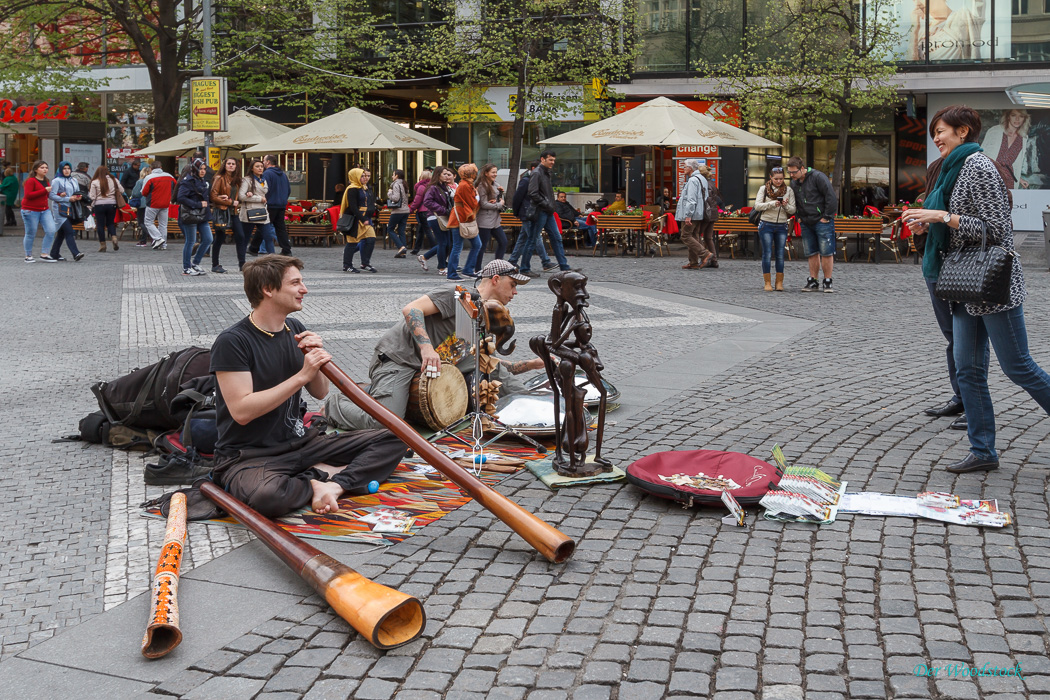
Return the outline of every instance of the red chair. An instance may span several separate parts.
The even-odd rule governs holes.
[[[340,214],[341,206],[333,206],[326,209],[326,214],[332,226],[332,231],[338,233],[336,227]]]
[[[286,220],[294,222],[301,222],[302,218],[302,214],[305,210],[302,206],[294,204],[289,204],[286,209]]]

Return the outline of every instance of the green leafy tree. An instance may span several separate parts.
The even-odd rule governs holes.
[[[756,122],[776,131],[787,129],[798,132],[836,132],[838,141],[831,180],[836,190],[841,189],[849,133],[872,133],[875,125],[865,118],[899,102],[895,62],[902,40],[892,13],[894,7],[889,0],[868,0],[864,11],[850,0],[791,0],[746,29],[741,50],[720,60],[700,60],[696,66],[702,75],[715,81],[717,94],[732,95],[739,101],[744,122]]]
[[[44,96],[95,89],[102,83],[81,72],[73,72],[75,68],[99,64],[101,53],[106,53],[110,62],[123,60],[144,64],[150,79],[154,109],[155,137],[160,140],[177,134],[179,104],[186,79],[200,71],[187,68],[187,59],[199,46],[200,5],[192,0],[5,0],[1,21],[5,28],[5,41],[0,44],[0,78],[8,78],[21,91],[36,92]]]
[[[230,96],[249,101],[268,95],[280,96],[283,104],[303,105],[301,117],[374,103],[367,93],[395,78],[396,63],[385,60],[392,37],[381,25],[387,25],[390,17],[372,12],[372,3],[367,0],[291,0],[263,8],[254,0],[225,0],[219,9],[217,20],[218,31],[215,43],[216,74],[228,77]]]
[[[448,75],[451,88],[440,110],[448,117],[472,120],[493,107],[485,98],[485,86],[511,86],[514,90],[510,105],[514,117],[511,138],[509,192],[514,190],[520,165],[525,122],[561,123],[563,113],[573,111],[596,112],[603,117],[611,113],[612,105],[606,98],[604,84],[627,75],[637,54],[634,27],[634,3],[605,0],[436,0],[431,4],[450,21],[426,27],[420,39],[397,50],[403,64],[423,72]],[[580,89],[558,90],[549,88],[560,85],[577,85]]]

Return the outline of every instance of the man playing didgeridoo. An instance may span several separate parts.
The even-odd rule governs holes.
[[[404,318],[385,332],[376,347],[369,370],[370,385],[369,394],[398,416],[405,417],[412,382],[417,371],[436,376],[443,361],[452,361],[461,372],[467,375],[474,370],[474,357],[468,353],[459,358],[448,340],[456,334],[455,314],[458,303],[454,287],[444,287],[417,298],[402,309]],[[517,286],[528,282],[530,278],[518,271],[517,267],[502,259],[490,261],[480,272],[477,290],[471,294],[474,301],[494,299],[506,306],[517,293]],[[377,422],[340,392],[332,391],[325,401],[325,415],[331,425],[338,428],[357,430],[378,427]],[[527,361],[511,362],[500,360],[497,379],[503,382],[502,394],[517,393],[524,389],[520,382],[508,382],[508,375],[517,375],[527,371],[543,369],[543,363],[538,357]]]
[[[303,387],[315,398],[325,398],[330,384],[319,369],[331,359],[319,335],[306,330],[302,323],[288,314],[301,310],[307,290],[302,278],[302,260],[288,256],[266,255],[245,263],[243,270],[245,291],[253,310],[248,316],[218,335],[211,351],[211,371],[216,375],[218,390],[216,397],[218,437],[212,479],[228,492],[267,517],[277,517],[310,504],[318,514],[338,511],[337,499],[343,495],[367,493],[370,481],[384,481],[397,466],[407,447],[386,429],[365,430],[335,435],[320,435],[316,429],[304,429],[299,398]]]

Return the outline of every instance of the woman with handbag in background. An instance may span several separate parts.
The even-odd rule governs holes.
[[[407,251],[405,236],[406,227],[410,212],[410,201],[403,170],[398,169],[393,172],[393,180],[387,194],[387,206],[391,213],[387,229],[392,241],[398,249],[394,258],[405,258]]]
[[[84,257],[84,253],[79,251],[76,241],[75,233],[72,227],[73,209],[81,198],[79,183],[72,176],[72,164],[67,161],[61,161],[58,165],[58,175],[52,180],[49,195],[51,215],[55,223],[57,234],[50,250],[50,258],[59,261],[64,260],[60,252],[64,240],[75,261],[79,261]]]
[[[788,221],[796,210],[794,194],[791,188],[786,185],[783,167],[774,167],[771,171],[770,178],[760,189],[756,197],[754,210],[759,212],[758,233],[762,248],[762,268],[765,291],[774,291],[774,287],[771,283],[771,260],[775,257],[776,276],[775,281],[775,291],[784,291],[783,283],[785,247],[788,234]]]
[[[458,172],[461,179],[453,194],[453,207],[449,217],[449,231],[451,235],[452,244],[447,271],[447,280],[461,280],[465,277],[476,277],[476,262],[481,253],[481,243],[477,221],[477,213],[479,209],[479,197],[473,183],[478,174],[478,168],[472,162],[459,166]],[[463,276],[458,275],[459,261],[464,242],[469,240],[470,250],[463,268]]]
[[[206,273],[199,264],[208,251],[212,242],[212,235],[210,227],[211,213],[209,205],[210,189],[205,179],[206,169],[204,161],[198,158],[184,168],[177,185],[177,197],[176,202],[179,206],[178,224],[185,240],[183,251],[183,276],[198,276]],[[199,234],[200,239],[195,255],[193,251]]]
[[[422,172],[413,188],[414,194],[409,210],[415,214],[417,225],[415,237],[411,252],[412,256],[419,256],[420,252],[424,245],[432,248],[435,243],[427,221],[428,213],[423,206],[423,198],[432,178],[433,168],[426,167]],[[423,270],[427,270],[425,259],[421,263]]]
[[[107,166],[100,166],[96,169],[89,186],[88,197],[92,203],[98,238],[100,245],[99,252],[107,252],[107,236],[112,243],[114,252],[119,250],[118,240],[116,234],[116,212],[124,206],[123,186],[109,172]]]
[[[480,271],[483,266],[483,258],[489,242],[493,237],[497,242],[494,259],[503,259],[508,247],[507,237],[501,226],[500,212],[505,208],[504,191],[496,182],[498,171],[497,165],[489,163],[483,167],[477,185],[479,209],[477,219],[481,249],[474,269]]]
[[[242,179],[239,172],[239,164],[236,158],[226,158],[222,170],[213,177],[210,199],[213,206],[213,222],[215,229],[212,251],[212,273],[226,273],[219,261],[219,255],[228,230],[232,230],[235,244],[239,270],[243,268],[246,258],[247,242],[237,212],[239,202],[238,198]]]
[[[921,209],[909,209],[901,216],[909,226],[916,224],[929,226],[923,262],[924,277],[937,279],[936,292],[941,299],[965,294],[985,299],[976,303],[953,303],[953,348],[961,396],[966,415],[970,451],[966,458],[946,467],[953,473],[996,470],[999,465],[995,444],[995,417],[988,386],[989,340],[1005,376],[1028,392],[1044,410],[1050,415],[1050,377],[1030,356],[1022,306],[1027,296],[1020,260],[1014,249],[1011,213],[1007,188],[994,163],[982,151],[977,142],[982,122],[976,110],[958,105],[944,108],[930,120],[930,134],[944,161],[935,183]],[[983,248],[988,260],[1001,262],[1002,274],[996,277],[981,277],[975,254]]]
[[[356,252],[361,251],[361,269],[374,273],[378,271],[370,265],[371,255],[374,249],[376,234],[371,224],[374,201],[366,187],[370,177],[370,172],[361,168],[354,168],[348,172],[349,183],[344,192],[340,210],[340,229],[343,233],[345,240],[343,255],[343,271],[357,274],[361,270],[353,266],[353,259]]]
[[[456,175],[449,167],[437,166],[434,170],[430,184],[424,194],[423,207],[426,211],[429,228],[435,240],[435,246],[418,258],[423,270],[427,270],[426,261],[436,255],[438,259],[438,275],[446,275],[448,257],[451,246],[451,239],[448,226],[453,200],[453,184]]]
[[[239,211],[239,218],[243,231],[243,240],[250,242],[257,228],[260,231],[263,239],[259,247],[259,254],[274,254],[277,237],[275,229],[270,220],[266,204],[268,185],[262,176],[265,171],[265,165],[261,160],[255,159],[250,163],[248,176],[242,180],[238,190],[237,200]]]

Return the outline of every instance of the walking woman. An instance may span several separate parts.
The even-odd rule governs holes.
[[[16,221],[14,211],[17,204],[17,198],[20,187],[15,168],[10,166],[4,170],[2,183],[0,181],[0,194],[6,198],[5,215],[5,220],[0,226],[16,226]]]
[[[65,241],[74,261],[79,261],[84,257],[84,253],[80,252],[76,243],[75,233],[70,220],[71,210],[75,203],[81,199],[79,183],[72,176],[72,164],[67,161],[61,161],[58,166],[59,173],[52,182],[49,194],[51,215],[55,223],[57,234],[50,250],[50,258],[60,261],[65,259],[60,255],[62,242]]]
[[[179,226],[185,240],[183,251],[183,275],[196,276],[206,274],[199,264],[208,251],[212,242],[212,235],[209,223],[212,217],[209,205],[210,189],[205,178],[207,170],[204,161],[198,158],[185,168],[181,174],[177,188],[177,203],[180,207]],[[203,220],[191,223],[183,221],[187,210],[203,210]],[[200,240],[194,256],[193,250],[199,234]]]
[[[41,160],[33,163],[30,169],[30,175],[23,184],[24,193],[21,207],[25,233],[24,240],[25,263],[36,263],[32,253],[38,227],[43,227],[45,234],[41,249],[40,259],[45,262],[57,262],[54,258],[44,251],[51,251],[51,246],[56,233],[56,226],[51,214],[48,201],[51,185],[47,177],[48,169],[47,163]]]
[[[455,173],[449,168],[437,165],[424,195],[423,206],[427,212],[427,222],[435,241],[434,247],[418,258],[423,269],[427,270],[426,261],[436,255],[438,259],[438,274],[444,276],[446,272],[448,259],[452,241],[448,227],[449,216],[452,211]]]
[[[115,220],[118,207],[118,196],[123,195],[124,190],[118,180],[112,176],[106,166],[98,166],[90,182],[88,196],[92,203],[97,233],[100,245],[99,252],[107,252],[107,237],[112,243],[114,252],[119,250]]]
[[[361,168],[354,168],[348,172],[349,184],[344,193],[340,211],[340,218],[345,214],[350,214],[354,220],[349,233],[345,234],[345,244],[343,254],[343,271],[357,274],[362,269],[375,273],[376,269],[370,265],[371,256],[375,245],[375,231],[371,224],[374,207],[374,200],[370,195],[367,185],[370,178],[370,172]],[[361,253],[361,269],[354,267],[353,262],[354,255],[359,249]]]
[[[129,205],[135,209],[137,220],[137,229],[139,236],[139,240],[135,247],[147,247],[149,244],[150,236],[145,226],[145,217],[146,207],[148,203],[147,199],[142,197],[142,192],[146,178],[151,174],[151,166],[147,163],[141,168],[138,178],[133,187],[128,201]]]
[[[758,228],[758,232],[762,247],[762,268],[765,291],[774,291],[774,287],[771,283],[771,260],[775,254],[776,277],[775,291],[784,291],[783,283],[785,247],[788,234],[788,221],[796,210],[794,194],[791,188],[786,185],[783,167],[775,167],[771,169],[770,179],[759,189],[754,207],[758,211],[762,212]]]
[[[266,204],[268,185],[262,176],[265,171],[265,164],[257,159],[251,162],[248,176],[241,181],[238,191],[237,202],[239,210],[239,218],[243,231],[243,241],[250,242],[257,229],[263,238],[259,248],[259,254],[275,253],[276,231],[271,222]],[[245,243],[245,251],[249,244]]]
[[[412,245],[411,255],[418,256],[424,245],[429,248],[435,244],[427,219],[428,212],[423,207],[423,200],[426,190],[430,183],[433,172],[432,168],[425,168],[414,186],[414,195],[410,207],[410,212],[414,213],[417,224],[414,243]],[[422,263],[423,269],[427,269],[425,263]]]
[[[239,270],[244,266],[246,259],[247,242],[237,211],[239,202],[238,198],[242,181],[239,171],[239,164],[236,158],[227,158],[224,162],[222,170],[213,177],[210,199],[213,206],[213,221],[215,232],[212,250],[212,273],[226,273],[219,261],[219,254],[228,230],[232,230]]]
[[[503,259],[507,249],[508,242],[500,222],[500,213],[505,206],[504,197],[504,190],[496,184],[497,166],[491,163],[484,165],[477,186],[479,209],[477,216],[481,246],[474,270],[480,270],[483,266],[483,260],[484,254],[488,247],[489,241],[494,237],[497,243],[494,259]]]
[[[393,172],[393,180],[387,194],[387,206],[391,213],[387,230],[391,239],[398,249],[394,258],[405,258],[407,251],[405,237],[405,232],[410,210],[410,199],[404,179],[404,171],[399,169]]]
[[[465,241],[469,241],[470,250],[463,268],[463,276],[475,277],[477,260],[481,253],[481,246],[476,219],[479,208],[478,193],[473,183],[478,174],[478,167],[471,162],[459,167],[458,172],[461,179],[453,196],[454,207],[449,217],[449,229],[452,239],[452,244],[447,271],[447,280],[459,280],[464,279],[458,273],[460,255]],[[463,238],[464,229],[469,227],[475,231],[471,238]]]
[[[994,164],[977,143],[981,128],[981,119],[976,111],[966,106],[957,105],[943,108],[930,121],[930,135],[944,160],[935,184],[921,209],[909,209],[901,216],[909,224],[929,224],[922,271],[927,278],[938,278],[943,259],[967,244],[979,244],[986,229],[988,245],[1002,246],[1008,253],[1014,251],[1011,211],[1005,182]],[[952,473],[996,470],[999,465],[995,444],[995,418],[988,385],[988,345],[990,341],[1003,372],[1010,380],[1027,391],[1046,412],[1050,414],[1050,377],[1030,357],[1023,307],[1027,294],[1019,257],[1014,254],[1009,302],[1005,304],[953,304],[953,347],[959,386],[966,415],[970,450],[966,458],[946,467]]]

